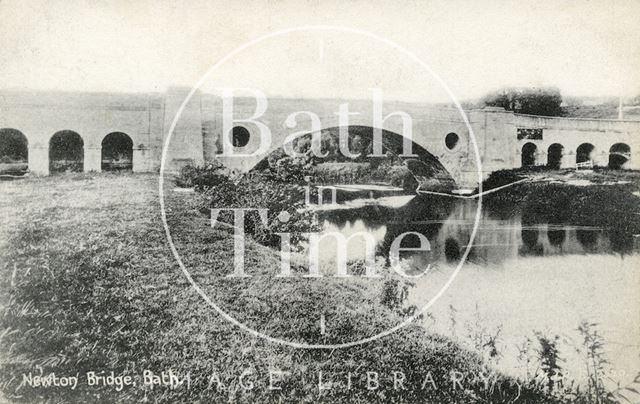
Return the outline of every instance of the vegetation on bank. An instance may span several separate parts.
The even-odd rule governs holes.
[[[640,234],[640,197],[636,194],[640,189],[640,173],[633,171],[612,170],[599,168],[586,174],[575,170],[547,171],[524,169],[496,171],[484,182],[483,189],[487,190],[530,177],[532,182],[516,185],[507,192],[498,192],[490,194],[483,198],[483,205],[488,211],[503,214],[517,211],[522,212],[524,222],[534,216],[539,220],[545,220],[549,223],[601,227],[610,228],[619,239],[617,244],[625,251],[630,251],[633,247],[633,234]]]
[[[258,339],[230,324],[205,304],[183,277],[169,251],[161,222],[155,175],[103,174],[64,175],[2,184],[0,206],[4,214],[0,238],[1,288],[0,347],[2,354],[0,385],[5,400],[16,402],[203,402],[230,400],[241,402],[458,402],[587,403],[620,401],[621,391],[567,389],[550,381],[558,359],[551,339],[538,338],[534,358],[542,371],[527,379],[518,379],[495,372],[486,358],[445,337],[432,334],[416,323],[381,339],[355,347],[333,350],[296,349]],[[314,223],[296,215],[302,194],[301,185],[290,179],[305,176],[289,170],[285,181],[276,170],[260,176],[237,176],[212,167],[183,172],[179,181],[200,190],[195,193],[173,192],[172,179],[166,182],[167,217],[177,248],[195,280],[226,310],[250,326],[276,336],[300,342],[338,343],[366,337],[397,324],[413,311],[406,304],[406,284],[388,274],[380,284],[338,281],[327,277],[321,282],[298,280],[276,282],[272,279],[281,264],[276,253],[272,230],[295,232]],[[118,390],[112,386],[89,386],[81,382],[75,390],[59,388],[42,389],[21,386],[23,374],[83,375],[91,371],[137,376],[147,369],[158,373],[170,370],[179,375],[191,374],[191,389],[139,385]],[[233,271],[232,229],[225,226],[210,227],[203,210],[220,207],[270,207],[268,232],[255,218],[247,224],[246,267],[253,277],[246,282],[227,282],[223,277]],[[279,390],[269,390],[269,371],[289,371]],[[324,312],[331,325],[327,335],[321,334],[318,319],[308,314]],[[248,369],[255,388],[245,391],[238,378]],[[378,373],[378,388],[368,389],[368,372]],[[484,203],[510,203],[520,197],[499,196]],[[405,390],[394,385],[395,370],[403,373]],[[334,382],[333,388],[319,391],[319,379]],[[597,356],[599,340],[594,337],[586,343]],[[292,218],[283,224],[275,215],[285,210]],[[351,391],[345,385],[349,372],[353,375]],[[463,375],[461,385],[451,381]],[[481,351],[491,345],[482,340]],[[585,339],[594,332],[585,328]]]
[[[401,187],[408,191],[414,191],[418,183],[404,164],[405,159],[401,157],[405,152],[404,138],[397,134],[383,130],[381,138],[380,151],[376,151],[374,145],[374,131],[371,127],[357,126],[349,126],[345,145],[340,145],[340,128],[323,129],[320,133],[301,136],[272,153],[256,165],[252,171],[274,173],[281,178],[291,172],[302,172],[316,184],[381,184]],[[436,158],[418,144],[412,143],[411,153],[426,165],[431,172],[443,182],[452,181],[448,173]],[[314,136],[318,141],[319,150],[314,150]],[[381,152],[380,156],[373,156],[377,152]],[[297,153],[297,157],[291,157],[292,153]],[[317,157],[320,152],[323,157]]]
[[[482,358],[444,337],[431,335],[418,325],[409,326],[385,338],[351,348],[330,351],[297,349],[266,342],[239,330],[206,307],[178,271],[168,249],[161,224],[154,176],[100,174],[96,175],[69,175],[4,184],[1,202],[3,212],[2,257],[2,391],[6,400],[17,402],[206,402],[231,399],[242,402],[512,402],[565,402],[546,391],[544,385],[519,381],[491,371]],[[401,317],[402,285],[391,282],[374,289],[357,283],[347,287],[329,279],[325,282],[294,289],[291,283],[252,284],[247,290],[239,285],[217,289],[221,303],[231,302],[253,327],[266,326],[271,333],[303,340],[321,338],[316,318],[310,318],[308,301],[335,308],[328,315],[335,319],[326,341],[359,338],[396,323]],[[201,223],[197,194],[171,193],[167,197],[169,219],[175,239],[188,238],[188,244],[178,246],[196,278],[203,281],[215,274],[230,273],[232,263],[230,229],[222,227],[192,233],[194,223]],[[58,376],[97,371],[113,372],[117,375],[139,375],[146,369],[191,375],[191,389],[139,385],[118,390],[112,386],[87,386],[81,382],[76,389],[19,387],[24,373],[55,372]],[[247,267],[261,272],[276,267],[275,253],[250,240],[247,245]],[[268,390],[269,371],[276,369],[291,372],[281,384],[282,390]],[[255,388],[244,391],[237,377],[249,368]],[[392,372],[396,370],[404,373],[406,390],[394,388]],[[318,392],[319,372],[336,383],[333,388]],[[367,389],[367,371],[379,373],[379,388]],[[449,373],[454,370],[465,375],[461,387],[451,383]],[[282,306],[261,307],[261,302],[284,297]],[[346,389],[343,382],[350,371],[353,378],[351,391]],[[285,318],[291,321],[265,323],[273,318]],[[215,261],[201,260],[210,253],[215,255]],[[217,374],[220,382],[211,382],[212,375]]]

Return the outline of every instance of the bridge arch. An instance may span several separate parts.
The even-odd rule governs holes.
[[[84,142],[82,138],[77,132],[69,130],[62,130],[55,133],[51,138],[49,142],[49,170],[51,173],[68,171],[82,172],[84,168]]]
[[[609,154],[608,167],[615,169],[623,169],[631,159],[631,150],[630,146],[625,143],[617,143],[613,144],[609,150]]]
[[[536,161],[537,147],[533,142],[528,142],[523,145],[522,149],[521,158],[521,167],[536,166]]]
[[[130,136],[122,132],[111,132],[104,137],[101,143],[101,170],[105,171],[124,170],[132,170],[133,166],[133,141]]]
[[[450,171],[441,163],[439,159],[419,144],[408,139],[397,133],[382,129],[382,156],[373,156],[373,140],[374,128],[367,126],[353,126],[348,126],[348,149],[353,154],[359,154],[358,157],[349,157],[340,152],[339,137],[340,127],[331,127],[320,130],[321,152],[326,157],[313,157],[311,150],[313,132],[296,137],[288,146],[298,153],[305,153],[312,160],[312,164],[317,165],[325,163],[357,163],[368,166],[364,170],[376,170],[381,165],[393,163],[395,168],[404,166],[407,174],[410,172],[424,188],[444,190],[452,190],[455,186],[455,181]],[[276,166],[278,161],[286,156],[284,144],[264,157],[253,166],[252,171],[258,171],[268,169]],[[411,144],[411,156],[404,155],[405,148],[407,143]]]
[[[564,146],[558,143],[554,143],[549,146],[547,153],[547,167],[551,169],[559,169],[562,167],[564,150]]]
[[[577,147],[576,152],[576,163],[582,163],[587,162],[593,160],[593,153],[595,149],[594,145],[590,143],[582,143]]]
[[[0,173],[11,174],[22,174],[28,170],[28,139],[21,131],[11,128],[2,128],[0,131]]]

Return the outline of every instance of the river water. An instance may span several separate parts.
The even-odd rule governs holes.
[[[508,207],[477,210],[477,201],[445,198],[427,198],[406,195],[346,202],[318,212],[324,232],[339,232],[347,236],[360,232],[370,232],[377,245],[377,255],[384,259],[394,238],[405,232],[420,232],[430,241],[430,251],[402,256],[407,267],[419,273],[432,264],[427,276],[417,278],[409,294],[409,303],[421,307],[435,296],[454,272],[468,246],[469,254],[449,287],[427,310],[423,325],[434,331],[448,336],[471,348],[477,348],[500,369],[510,374],[519,375],[535,372],[536,333],[554,339],[556,335],[565,374],[577,380],[584,380],[585,363],[584,352],[579,351],[583,338],[577,329],[582,321],[589,321],[605,340],[605,348],[613,378],[623,383],[629,382],[640,370],[640,256],[633,242],[633,235],[602,227],[582,226],[578,223],[548,223],[533,214]],[[365,244],[354,237],[349,243],[348,259],[363,259]],[[494,336],[497,353],[481,346]],[[324,256],[334,256],[331,245],[323,245]],[[476,237],[470,240],[477,214],[479,218]],[[408,236],[402,246],[411,247],[412,238]],[[522,353],[527,340],[531,341],[528,353]]]

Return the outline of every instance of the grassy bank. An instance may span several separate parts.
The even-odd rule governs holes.
[[[526,385],[491,371],[480,357],[444,337],[431,334],[418,325],[409,326],[385,338],[351,348],[332,350],[297,349],[270,343],[239,330],[207,307],[181,274],[169,250],[161,222],[155,175],[90,175],[76,174],[1,183],[0,261],[2,265],[0,336],[1,365],[0,382],[4,401],[65,403],[86,402],[213,402],[230,400],[241,402],[513,402],[565,402],[546,394],[543,386]],[[280,265],[275,252],[249,240],[246,267],[253,271],[251,280],[230,282],[223,277],[232,272],[232,241],[228,227],[210,228],[198,210],[201,202],[197,193],[169,192],[167,213],[174,240],[193,276],[221,306],[252,327],[280,337],[298,341],[333,343],[365,337],[398,323],[404,314],[398,304],[399,285],[391,280],[373,287],[362,282],[295,280],[279,283],[271,276]],[[191,388],[149,387],[141,382],[118,391],[114,386],[87,386],[82,376],[91,371],[137,376],[147,369],[157,373],[170,370],[180,376],[190,375]],[[25,372],[81,376],[76,390],[61,387],[35,388],[21,385]],[[317,320],[308,314],[323,309],[331,323],[328,335],[322,336]],[[276,370],[289,372],[278,390],[269,390],[269,372]],[[248,370],[255,388],[245,390],[237,379]],[[367,388],[368,371],[379,373],[379,388]],[[393,385],[394,371],[403,372],[405,390]],[[318,391],[320,372],[324,382],[335,380],[334,388]],[[451,383],[452,370],[464,376],[462,384]],[[352,389],[344,387],[347,374],[352,373]]]

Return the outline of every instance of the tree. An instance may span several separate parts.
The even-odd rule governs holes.
[[[505,108],[506,110],[518,113],[548,116],[562,116],[562,111],[561,107],[562,101],[562,97],[559,89],[554,87],[540,88],[520,88],[511,87],[498,90],[485,96],[482,101],[485,106],[492,106]]]

